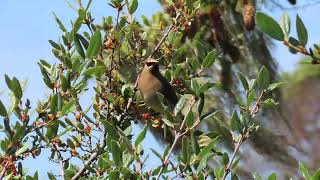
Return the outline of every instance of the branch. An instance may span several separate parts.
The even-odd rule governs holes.
[[[91,165],[93,161],[95,161],[101,153],[101,151],[100,153],[97,147],[97,151],[93,153],[87,161],[85,161],[84,166],[73,176],[71,180],[76,180],[80,178],[86,169],[86,167]],[[104,149],[106,145],[106,132],[105,130],[104,137],[103,139],[102,137],[101,148],[102,149]]]
[[[147,59],[148,59],[154,56],[154,55],[159,49],[162,44],[168,36],[169,34],[176,25],[177,24],[177,20],[180,18],[181,14],[179,13],[178,13],[174,20],[174,22],[165,33],[154,49],[150,55]],[[140,74],[141,70],[140,70],[135,83],[133,95],[134,94],[137,92],[138,88],[138,81],[140,77]],[[129,98],[126,108],[124,112],[125,114],[128,111],[131,106],[133,99],[131,98]]]
[[[245,132],[240,135],[240,138],[235,145],[235,147],[231,158],[229,162],[225,168],[224,171],[224,177],[223,175],[222,180],[225,180],[228,174],[230,173],[232,165],[236,155],[238,152],[240,148],[240,147],[244,141],[245,141],[247,137],[247,133]],[[252,119],[253,118],[254,118],[260,109],[260,103],[265,92],[263,89],[259,97],[255,103],[250,114]]]
[[[163,164],[158,173],[156,177],[156,180],[159,180],[161,174],[164,169],[164,168],[168,163],[171,155],[180,138],[185,135],[188,131],[188,129],[184,129],[184,125],[185,125],[186,118],[185,118],[182,123],[179,129],[179,131],[177,134],[175,130],[175,138],[173,143],[169,151],[168,150],[168,154],[165,158]],[[196,102],[194,98],[193,99],[193,100],[191,104],[190,105],[190,110],[191,110],[195,103]],[[193,125],[192,127],[194,127]]]

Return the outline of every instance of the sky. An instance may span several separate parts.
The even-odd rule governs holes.
[[[7,88],[4,81],[4,74],[15,76],[20,80],[27,80],[28,82],[24,97],[28,98],[34,101],[45,97],[45,88],[37,62],[41,59],[45,59],[52,63],[56,62],[51,52],[51,46],[48,42],[49,39],[56,41],[60,38],[61,32],[53,18],[52,12],[54,12],[60,17],[64,24],[70,24],[70,19],[75,18],[76,12],[71,9],[66,4],[65,0],[30,0],[26,1],[20,0],[2,0],[0,8],[0,20],[1,24],[0,33],[0,92]],[[289,14],[292,20],[292,29],[295,29],[295,23],[294,22],[297,12],[303,20],[309,31],[309,45],[319,42],[320,36],[320,23],[315,23],[315,19],[318,20],[320,5],[315,5],[304,9],[294,10],[290,10]],[[280,42],[274,41],[275,45],[272,49],[272,53],[279,65],[279,71],[284,72],[288,72],[293,71],[301,57],[300,55],[294,55],[290,54],[286,47]],[[150,18],[155,12],[161,10],[157,0],[139,0],[139,7],[136,13],[136,17],[139,17],[143,14]],[[91,9],[95,18],[100,20],[102,16],[114,15],[116,13],[107,4],[105,0],[95,0]],[[30,167],[43,165],[42,169],[42,173],[48,170],[55,170],[48,163],[44,157],[26,164]],[[283,10],[277,9],[273,11],[266,9],[262,10],[279,21]],[[0,95],[1,100],[6,99],[6,93]],[[152,142],[152,138],[147,141]],[[4,104],[8,104],[5,100]]]

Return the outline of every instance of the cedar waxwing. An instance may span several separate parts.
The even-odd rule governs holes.
[[[146,62],[144,67],[140,75],[140,77],[138,81],[138,87],[140,91],[142,94],[144,102],[155,111],[161,113],[165,112],[164,111],[162,105],[158,98],[157,93],[159,93],[163,94],[165,103],[172,111],[178,100],[178,99],[173,88],[166,78],[160,73],[159,68],[159,63],[155,59],[149,58]]]

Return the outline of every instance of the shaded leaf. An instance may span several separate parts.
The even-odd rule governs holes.
[[[282,41],[284,40],[284,35],[282,30],[279,24],[271,17],[261,12],[257,12],[256,15],[256,21],[257,25],[260,29],[260,30],[264,32],[273,38],[277,40]]]
[[[90,58],[94,58],[98,53],[101,46],[101,33],[98,29],[92,36],[90,40],[90,42],[86,53],[86,57],[90,59]]]
[[[307,44],[308,40],[308,33],[306,28],[303,22],[299,16],[298,14],[296,17],[296,29],[300,45],[305,46]]]

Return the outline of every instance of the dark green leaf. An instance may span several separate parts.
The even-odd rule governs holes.
[[[217,141],[218,137],[216,138],[211,140],[211,142],[201,150],[197,157],[199,160],[200,160],[206,156],[214,147],[214,146]]]
[[[205,58],[202,63],[202,66],[205,68],[209,68],[215,61],[218,54],[219,53],[215,50],[213,50],[209,52]]]
[[[257,81],[259,88],[263,90],[267,88],[269,84],[269,73],[267,69],[263,66],[260,70],[257,78],[258,81]]]
[[[239,71],[238,75],[244,89],[247,90],[249,89],[249,86],[246,76],[240,72]]]
[[[110,171],[109,175],[109,179],[112,180],[118,180],[120,175],[120,172],[117,170],[112,170],[114,171]]]
[[[48,172],[47,173],[49,180],[56,180],[56,178],[52,173]]]
[[[137,137],[137,139],[135,141],[135,146],[138,146],[144,139],[146,135],[147,130],[147,126],[144,126],[143,130],[141,131]]]
[[[271,17],[261,12],[257,12],[256,15],[256,21],[257,25],[260,29],[260,30],[264,32],[273,38],[277,40],[282,41],[284,40],[284,35],[282,30],[279,24]]]
[[[192,107],[190,107],[190,108],[186,116],[185,115],[185,120],[184,120],[187,127],[189,127],[189,128],[193,126],[194,122],[194,116],[192,111]]]
[[[98,53],[101,46],[101,33],[98,29],[92,36],[90,40],[90,42],[86,53],[86,57],[90,59],[96,57]]]
[[[74,41],[75,45],[75,47],[77,51],[82,58],[85,58],[85,54],[81,44],[80,41],[79,36],[81,35],[77,34],[76,33]]]
[[[197,92],[198,95],[204,93],[211,88],[214,87],[215,83],[207,82],[205,84],[201,85]]]
[[[207,154],[203,157],[205,158],[200,159],[199,165],[198,166],[196,172],[199,173],[206,167],[208,158],[210,155],[210,153]]]
[[[120,146],[118,142],[114,140],[111,140],[111,151],[113,159],[114,162],[117,167],[121,167],[123,162],[122,161],[122,152],[120,148]]]
[[[204,98],[205,100],[204,96],[205,97],[203,93],[202,92],[199,96],[199,99],[197,105],[197,110],[200,117],[202,113],[203,112],[204,104]]]
[[[8,115],[5,107],[1,101],[0,99],[0,115],[4,117],[7,117]]]
[[[61,50],[61,47],[58,45],[60,44],[58,44],[52,40],[49,40],[49,43],[56,49]]]
[[[185,136],[183,136],[182,141],[182,159],[184,163],[188,163],[190,159],[189,144],[188,138]]]
[[[268,180],[277,180],[277,176],[276,173],[272,173],[267,179]]]
[[[67,144],[71,149],[75,149],[75,146],[72,140],[71,139],[67,139]]]
[[[269,85],[267,89],[268,91],[272,91],[285,83],[281,82],[276,82],[278,83],[273,83]]]
[[[63,108],[62,109],[62,115],[67,115],[69,113],[74,111],[76,107],[76,100],[72,100],[69,102],[64,104]]]
[[[54,12],[53,14],[55,19],[60,28],[63,32],[67,32],[67,31],[63,24]]]
[[[138,0],[131,0],[129,7],[129,13],[132,14],[137,10],[138,4]]]
[[[103,66],[98,66],[96,67],[91,67],[86,70],[85,71],[83,74],[84,75],[97,77],[97,78],[101,77],[102,73],[103,74],[105,67]]]
[[[305,46],[307,44],[308,40],[308,33],[306,28],[303,22],[299,16],[298,14],[296,17],[296,29],[298,37],[300,44],[300,45]]]
[[[233,131],[235,131],[242,132],[243,128],[242,124],[241,123],[237,113],[235,109],[232,114],[231,121],[231,127]]]
[[[14,77],[11,81],[11,82],[10,86],[12,91],[14,94],[14,95],[17,99],[21,99],[22,97],[22,91],[19,81]]]

